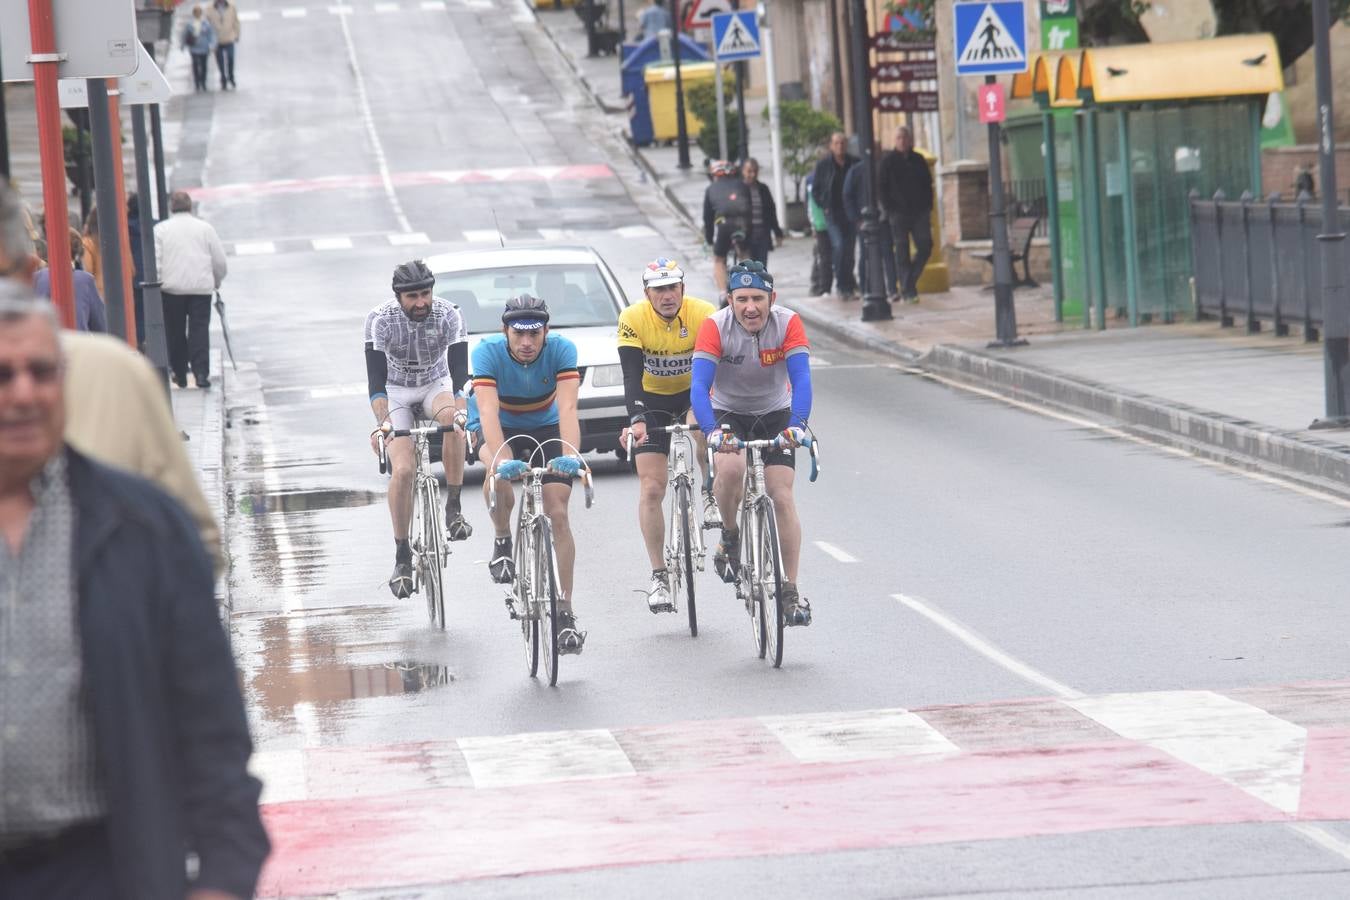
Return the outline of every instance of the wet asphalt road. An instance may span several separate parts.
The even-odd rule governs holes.
[[[648,729],[687,721],[931,708],[925,719],[973,730],[1004,700],[1210,690],[1226,696],[1344,678],[1347,633],[1345,540],[1350,508],[937,384],[884,358],[814,335],[816,413],[826,464],[819,483],[797,482],[805,533],[801,582],[817,613],[813,627],[788,633],[785,668],[775,672],[755,658],[743,609],[709,571],[700,577],[700,637],[691,640],[681,617],[652,617],[641,598],[647,571],[636,525],[636,482],[614,458],[595,457],[597,505],[571,513],[578,544],[576,610],[590,635],[584,656],[564,659],[558,689],[526,678],[518,634],[486,572],[490,527],[477,495],[465,491],[475,537],[452,547],[448,633],[431,632],[418,601],[396,602],[383,584],[393,560],[383,485],[370,452],[360,332],[366,311],[384,297],[389,270],[406,257],[473,246],[464,233],[499,229],[509,241],[537,239],[544,228],[593,244],[628,282],[648,259],[673,250],[691,259],[696,289],[708,294],[709,268],[637,171],[523,8],[405,3],[397,14],[357,5],[350,15],[263,1],[240,49],[238,93],[188,98],[187,128],[209,128],[206,156],[179,164],[178,185],[201,188],[201,211],[236,248],[226,289],[241,372],[228,393],[229,529],[234,638],[261,759],[275,761],[323,747],[336,771],[345,751],[549,731]],[[1075,823],[934,842],[851,843],[847,817],[810,821],[841,838],[799,854],[788,823],[781,843],[656,857],[616,845],[612,857],[534,863],[455,820],[423,822],[429,836],[456,827],[478,854],[511,856],[524,879],[394,865],[385,880],[285,881],[283,868],[302,859],[281,818],[270,820],[280,848],[268,890],[405,896],[710,895],[739,894],[909,896],[973,893],[1081,896],[1306,896],[1345,893],[1347,858],[1259,815],[1129,828],[1072,796],[1063,803]],[[609,165],[609,177],[437,181],[425,172]],[[377,764],[327,775],[333,798],[403,790]],[[268,791],[278,806],[317,796],[310,792]],[[938,626],[968,627],[990,653]],[[562,802],[604,803],[583,786]],[[1332,821],[1324,833],[1350,843],[1350,829]]]

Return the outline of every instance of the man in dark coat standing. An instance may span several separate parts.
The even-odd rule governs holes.
[[[854,278],[854,246],[856,239],[856,227],[848,220],[844,199],[844,181],[848,171],[859,159],[847,152],[847,136],[837,131],[829,140],[829,153],[818,162],[813,172],[812,193],[816,202],[825,213],[832,249],[832,266],[838,291],[845,299],[856,299],[858,286]]]
[[[188,516],[170,497],[138,477],[96,464],[64,444],[63,365],[53,308],[10,279],[0,279],[0,653],[0,722],[4,723],[0,761],[0,890],[6,897],[76,897],[86,900],[219,900],[252,897],[269,845],[258,813],[259,782],[246,772],[251,745],[235,667],[215,608],[211,566]]]
[[[890,224],[895,249],[900,296],[905,302],[918,302],[917,283],[932,252],[931,214],[933,206],[933,182],[927,160],[913,149],[912,133],[902,125],[895,132],[895,148],[884,155],[880,163],[879,192],[881,206]],[[911,239],[916,250],[912,260],[910,253]]]

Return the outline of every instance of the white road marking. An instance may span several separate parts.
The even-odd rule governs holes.
[[[567,233],[564,229],[544,228],[539,228],[538,231],[542,240],[549,241],[564,241],[567,237]]]
[[[377,13],[395,13],[399,11],[400,7],[398,3],[381,2],[374,4],[374,11]]]
[[[573,780],[636,775],[635,770],[622,748],[608,730],[599,729],[566,732],[528,733],[495,737],[462,738],[457,744],[465,759],[475,786],[479,788],[505,787]]]
[[[445,0],[423,0],[420,5],[420,8],[425,11],[446,11],[446,5]]]
[[[411,232],[412,228],[394,188],[384,149],[375,126],[368,94],[351,35],[347,15],[339,17],[350,68],[354,76],[358,103],[364,127],[371,142],[373,152],[386,197],[402,232]]]
[[[1345,859],[1350,861],[1350,843],[1324,828],[1311,822],[1285,823],[1291,830],[1315,844]]]
[[[353,243],[349,237],[327,237],[325,238],[316,238],[311,241],[311,245],[315,251],[327,251],[352,249]]]
[[[321,400],[352,396],[366,396],[369,389],[367,384],[363,382],[355,383],[332,385],[317,387],[309,390],[309,399]]]
[[[355,7],[347,5],[334,5],[326,7],[329,14],[344,16],[352,14],[355,12]]]
[[[628,239],[652,237],[659,236],[654,228],[646,225],[636,225],[634,226],[627,226],[614,229],[614,232],[617,236]]]
[[[237,15],[240,22],[253,22],[261,20],[261,13],[258,11],[241,11],[237,13]]]
[[[1286,813],[1298,813],[1307,730],[1256,707],[1209,691],[1169,691],[1084,697],[1066,702],[1069,706],[1126,738],[1146,743],[1231,784]]]
[[[283,8],[281,12],[282,17],[289,19],[306,17],[308,12],[307,8]]]
[[[1313,499],[1350,509],[1350,500],[1285,480],[1278,477],[1202,457],[1180,448],[1166,446],[1095,421],[1011,398],[997,392],[973,386],[914,367],[905,367],[904,371],[924,377],[951,387],[1001,402],[1014,407],[1068,423],[1086,429],[1094,430],[1162,452],[1185,458],[1194,462],[1297,493]]]
[[[1037,685],[1066,700],[1076,700],[1085,696],[1080,692],[1063,684],[999,649],[970,629],[918,599],[900,593],[891,596],[905,606],[923,616],[964,643],[972,649],[1024,680]]]
[[[494,229],[486,229],[484,230],[465,230],[463,234],[466,241],[478,243],[490,243],[497,244],[503,241],[503,237],[499,231]]]
[[[238,242],[233,245],[235,255],[239,256],[272,254],[276,252],[276,247],[274,243],[270,241],[256,241],[252,242]]]
[[[495,6],[492,0],[465,0],[464,4],[467,8],[474,9],[491,9]]]
[[[844,563],[857,563],[858,559],[837,546],[824,541],[813,541],[818,548],[839,562]]]
[[[388,240],[391,245],[396,246],[406,246],[426,244],[430,242],[429,236],[422,232],[410,232],[401,234],[392,234],[388,235]]]
[[[841,762],[870,759],[956,753],[958,748],[918,715],[902,709],[891,709],[809,715],[763,716],[758,718],[799,761],[808,763],[825,762]]]
[[[286,750],[269,750],[255,751],[250,758],[248,768],[250,773],[261,780],[263,784],[260,802],[267,805],[307,799],[307,782],[304,763],[304,751],[300,749]]]

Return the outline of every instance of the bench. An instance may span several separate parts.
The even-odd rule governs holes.
[[[1033,235],[1041,220],[1038,215],[1018,215],[1012,222],[1009,228],[1009,245],[1014,278],[1013,287],[1039,287],[1038,283],[1031,277],[1029,256]],[[986,261],[992,266],[993,262],[992,249],[990,253],[971,254],[976,258]],[[1019,278],[1016,267],[1019,260],[1022,264],[1023,274]]]

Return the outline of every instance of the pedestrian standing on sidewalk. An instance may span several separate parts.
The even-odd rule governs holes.
[[[220,79],[220,87],[223,92],[228,88],[236,88],[234,73],[235,47],[240,37],[240,24],[234,0],[214,0],[206,13],[206,18],[214,30],[216,39],[215,55]]]
[[[652,4],[639,11],[637,18],[639,25],[639,31],[638,40],[641,41],[657,37],[662,30],[671,30],[672,26],[671,13],[665,8],[665,0],[653,0]]]
[[[931,216],[933,205],[933,182],[927,160],[913,148],[912,132],[906,127],[902,126],[896,129],[894,149],[882,157],[879,183],[879,196],[894,239],[895,256],[900,292],[898,299],[911,303],[919,301],[917,283],[932,252]],[[912,258],[909,250],[912,240],[915,252]]]
[[[85,247],[80,233],[71,227],[69,233],[69,248],[76,305],[76,330],[99,333],[107,333],[106,305],[100,295],[92,275],[82,269],[81,260]],[[34,276],[33,287],[37,295],[51,299],[51,266],[38,271]],[[51,264],[59,265],[61,261],[53,259]]]
[[[7,897],[154,898],[243,898],[252,897],[269,845],[259,814],[260,782],[246,771],[252,747],[235,665],[216,610],[211,567],[186,513],[168,495],[140,477],[94,462],[64,442],[63,360],[54,310],[12,280],[0,286],[0,420],[21,426],[0,429],[0,577],[5,593],[5,628],[0,634],[0,721],[5,722],[6,742],[0,761],[0,881]],[[189,877],[188,856],[197,861]]]
[[[742,166],[742,178],[749,194],[750,206],[750,226],[747,238],[747,243],[751,259],[756,260],[767,266],[770,251],[775,245],[781,247],[784,234],[777,217],[776,206],[769,186],[758,180],[760,166],[756,158],[748,158]]]
[[[155,252],[161,282],[165,325],[170,364],[177,386],[187,388],[187,372],[190,365],[198,388],[209,388],[209,331],[212,296],[227,275],[227,263],[223,245],[214,227],[192,214],[192,199],[185,191],[175,191],[170,198],[171,217],[154,226]]]
[[[812,296],[825,296],[829,294],[833,279],[832,261],[832,247],[828,231],[828,225],[823,209],[816,203],[812,190],[814,174],[809,174],[805,180],[807,213],[814,240],[812,266],[810,278],[810,292]]]
[[[831,262],[838,292],[842,299],[857,299],[857,285],[853,271],[856,234],[846,215],[843,197],[844,180],[849,169],[858,162],[858,158],[847,153],[847,136],[841,132],[835,132],[829,140],[829,154],[818,162],[813,173],[812,194],[825,214],[831,245]]]
[[[146,359],[113,337],[63,330],[62,345],[65,367],[66,441],[99,462],[125,469],[152,481],[180,502],[191,514],[205,547],[215,560],[217,575],[223,571],[219,528],[187,455],[159,377]],[[31,220],[17,193],[0,185],[0,286],[9,280],[30,289],[34,271],[40,264],[29,228]]]
[[[865,293],[868,289],[867,276],[868,265],[864,237],[861,230],[863,221],[865,162],[859,161],[846,173],[844,191],[846,214],[856,234],[858,284]],[[896,277],[895,260],[892,252],[890,229],[884,218],[878,216],[876,236],[880,246],[885,284],[888,296],[893,295],[896,289]]]
[[[202,92],[208,91],[207,76],[209,59],[216,42],[216,33],[210,22],[205,16],[203,8],[199,5],[193,7],[192,19],[185,25],[181,44],[188,50],[191,58],[195,91]]]

